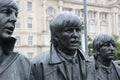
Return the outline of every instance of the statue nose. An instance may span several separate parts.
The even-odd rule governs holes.
[[[10,16],[9,21],[12,22],[16,22],[17,20],[17,16],[16,18],[15,13],[12,13]]]
[[[114,46],[111,44],[110,43],[110,48],[113,52],[115,50]]]
[[[73,36],[77,37],[78,35],[76,30],[73,30]]]

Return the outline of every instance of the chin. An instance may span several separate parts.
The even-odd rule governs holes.
[[[79,48],[77,47],[71,47],[68,49],[73,50],[77,50]]]
[[[3,35],[2,38],[4,39],[8,39],[12,37],[11,35]]]
[[[108,58],[108,60],[113,60],[114,58],[115,57],[112,57]]]

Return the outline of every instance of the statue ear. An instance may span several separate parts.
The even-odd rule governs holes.
[[[94,53],[95,56],[99,55],[99,51],[97,50],[95,50]]]
[[[59,41],[59,38],[57,34],[56,33],[53,37],[55,41]]]

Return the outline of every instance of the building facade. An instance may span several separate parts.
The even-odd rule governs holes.
[[[49,49],[50,43],[50,37],[49,24],[56,14],[57,14],[62,11],[71,11],[78,15],[82,22],[84,23],[84,16],[83,9],[84,11],[83,2],[85,0],[17,0],[18,5],[20,10],[19,11],[18,19],[16,25],[16,29],[14,33],[14,37],[15,36],[17,40],[16,43],[15,50],[20,52],[24,54],[26,56],[30,58],[40,53]],[[94,38],[95,35],[101,33],[105,33],[114,34],[120,36],[120,0],[87,0],[87,11],[88,29],[88,35],[92,38]]]

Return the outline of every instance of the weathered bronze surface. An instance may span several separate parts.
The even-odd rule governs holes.
[[[117,64],[112,61],[115,55],[115,48],[116,42],[112,36],[105,34],[101,34],[97,36],[96,36],[94,40],[92,45],[93,45],[94,56],[93,59],[92,59],[95,65],[96,73],[97,80],[120,80],[120,68]]]
[[[33,66],[33,71],[34,79],[37,80],[94,80],[94,72],[90,66],[90,61],[88,55],[83,52],[80,47],[80,43],[81,29],[81,22],[77,15],[74,14],[70,12],[61,12],[56,16],[50,24],[51,38],[51,45],[50,50],[43,53],[42,53],[33,59],[32,61],[34,65]]]
[[[28,59],[27,59],[22,55],[17,52],[13,52],[14,46],[16,39],[12,37],[12,33],[13,33],[15,27],[15,23],[17,19],[18,9],[16,2],[13,0],[0,0],[0,80],[29,80],[30,68],[30,63]]]

